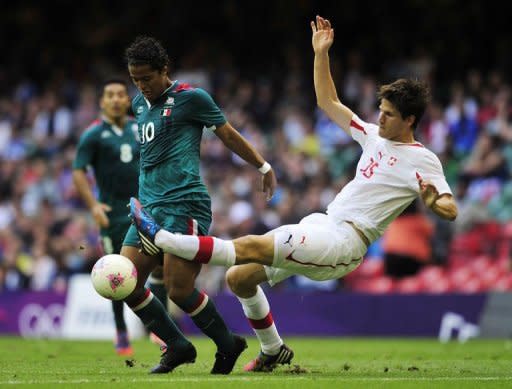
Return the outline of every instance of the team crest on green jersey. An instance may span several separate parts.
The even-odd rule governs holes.
[[[164,116],[167,117],[171,115],[172,111],[170,108],[165,108],[160,111],[160,116]]]
[[[171,107],[175,106],[174,105],[174,97],[168,97],[165,102],[162,110],[160,110],[160,116],[162,116],[167,117],[171,115],[172,111]]]

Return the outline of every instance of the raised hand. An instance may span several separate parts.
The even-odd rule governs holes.
[[[312,45],[315,53],[320,53],[328,51],[331,46],[333,42],[334,36],[334,31],[328,19],[325,19],[317,15],[316,18],[316,23],[313,21],[311,21],[312,35]]]
[[[275,189],[277,185],[277,181],[273,169],[272,169],[266,173],[262,178],[262,191],[265,192],[267,201],[270,201],[273,196]]]

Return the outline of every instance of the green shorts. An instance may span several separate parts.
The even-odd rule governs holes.
[[[150,213],[163,228],[171,232],[189,235],[198,235],[200,236],[207,235],[212,221],[211,208],[211,202],[208,200],[185,200],[178,203],[175,203],[164,206],[145,207],[145,210]],[[135,226],[131,225],[124,239],[123,246],[130,246],[139,247],[140,243]]]

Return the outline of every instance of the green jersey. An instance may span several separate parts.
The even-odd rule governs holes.
[[[109,123],[104,120],[98,120],[92,123],[84,132],[80,138],[77,148],[77,152],[73,164],[73,169],[83,169],[92,168],[99,193],[98,197],[99,201],[112,207],[112,211],[107,213],[110,220],[110,228],[101,231],[103,236],[112,234],[115,229],[115,236],[110,237],[114,241],[122,240],[130,224],[126,206],[129,202],[130,197],[137,194],[138,188],[140,146],[137,136],[137,125],[134,119],[128,119],[123,129]]]
[[[140,94],[135,97],[132,102],[132,107],[137,119],[141,144],[141,170],[139,180],[139,197],[143,205],[150,207],[168,204],[175,204],[180,201],[209,200],[209,195],[200,175],[200,144],[204,127],[214,129],[224,124],[226,120],[222,112],[207,92],[199,88],[193,88],[186,84],[175,81],[152,105]]]

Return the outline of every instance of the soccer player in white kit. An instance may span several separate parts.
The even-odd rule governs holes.
[[[426,206],[443,219],[454,220],[457,215],[457,207],[437,156],[414,139],[414,131],[428,103],[428,89],[420,81],[401,79],[381,87],[378,94],[380,103],[378,124],[366,123],[340,102],[330,73],[328,51],[333,42],[334,32],[328,20],[318,16],[311,24],[314,55],[314,82],[318,105],[328,116],[361,145],[363,152],[358,163],[355,178],[347,184],[328,206],[326,213],[314,213],[304,218],[297,224],[281,226],[261,236],[251,235],[228,241],[209,236],[176,235],[162,229],[142,208],[136,199],[131,199],[131,214],[142,242],[150,250],[162,250],[193,261],[231,267],[227,273],[227,282],[242,304],[243,309],[261,344],[261,353],[244,368],[249,371],[271,371],[277,364],[290,362],[294,352],[282,342],[273,321],[268,302],[259,284],[267,281],[271,286],[297,273],[315,280],[338,279],[359,266],[370,243],[379,238],[390,223],[419,195]]]

